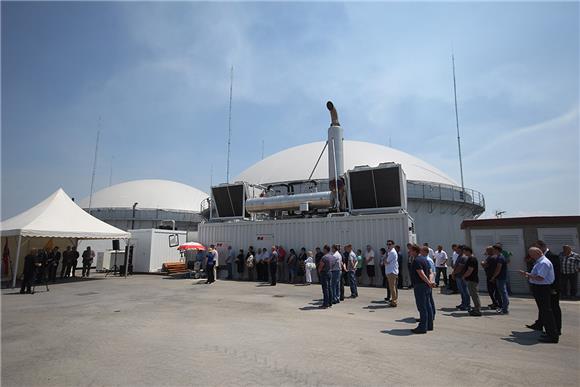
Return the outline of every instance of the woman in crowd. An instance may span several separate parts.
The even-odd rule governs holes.
[[[308,251],[307,256],[304,263],[305,269],[306,285],[310,285],[312,282],[312,272],[316,267],[314,260],[314,256],[312,251]]]
[[[297,276],[300,280],[300,283],[304,284],[305,282],[305,262],[307,258],[306,248],[302,247],[299,254],[297,264]]]
[[[288,264],[289,278],[289,283],[294,283],[296,279],[297,273],[298,261],[295,250],[294,249],[290,249],[287,264]]]

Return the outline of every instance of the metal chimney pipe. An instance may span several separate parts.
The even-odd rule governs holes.
[[[328,150],[329,172],[329,184],[331,188],[337,196],[337,200],[336,207],[339,207],[337,184],[337,180],[344,175],[343,135],[343,130],[338,120],[338,114],[332,102],[328,101],[326,105],[331,115],[331,123],[328,129]]]

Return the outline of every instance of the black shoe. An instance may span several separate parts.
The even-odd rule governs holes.
[[[435,329],[433,328],[428,328],[427,331],[432,331]]]
[[[417,328],[413,329],[411,329],[411,332],[415,334],[425,334],[428,332],[425,330],[420,330]]]
[[[417,322],[420,322],[421,321],[420,318],[415,318],[416,323]]]
[[[18,292],[21,294],[25,294],[25,292],[23,291]]]
[[[559,340],[556,336],[556,338],[547,337],[548,336],[544,337],[540,337],[538,340],[539,342],[544,343],[552,343],[556,344],[560,341]]]
[[[470,312],[469,310],[469,315],[472,316],[478,316],[476,317],[482,316],[482,313],[478,311],[472,310]]]
[[[527,328],[538,331],[543,331],[543,328],[534,324],[530,324],[532,325],[525,325]]]
[[[390,298],[384,298],[385,301],[389,302],[390,300]]]

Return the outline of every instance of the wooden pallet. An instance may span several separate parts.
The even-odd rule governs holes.
[[[171,276],[184,276],[190,274],[190,270],[187,267],[186,263],[182,262],[167,262],[163,264],[162,269],[166,273]]]

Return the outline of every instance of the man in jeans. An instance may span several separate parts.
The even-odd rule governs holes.
[[[433,330],[433,311],[430,302],[430,293],[435,284],[430,281],[430,268],[425,256],[419,255],[419,246],[413,245],[410,250],[410,254],[412,254],[414,258],[412,265],[411,278],[413,285],[416,305],[420,315],[420,319],[419,324],[416,328],[411,330],[412,333],[419,334],[423,334]]]
[[[387,247],[388,251],[385,268],[385,271],[391,296],[390,307],[397,307],[398,293],[397,284],[399,271],[398,262],[398,256],[397,252],[394,247],[395,244],[393,240],[387,240]]]
[[[337,245],[332,245],[331,253],[333,258],[330,261],[331,283],[331,293],[332,295],[331,300],[332,304],[336,304],[340,303],[340,279],[342,267],[342,257],[340,253]]]
[[[321,306],[323,309],[332,307],[332,301],[333,295],[331,289],[331,278],[330,271],[331,263],[334,258],[334,256],[330,254],[330,249],[326,244],[323,248],[324,254],[321,258],[318,267],[318,274],[320,282],[322,287],[323,297],[323,303]]]
[[[503,249],[501,245],[496,244],[492,246],[493,250],[493,256],[496,260],[496,267],[495,271],[489,281],[496,283],[496,287],[500,295],[502,302],[501,308],[497,308],[497,312],[501,314],[509,314],[509,300],[507,288],[507,263],[505,258],[501,253]]]
[[[356,272],[358,262],[356,254],[353,252],[351,244],[346,244],[345,248],[348,255],[347,262],[347,271],[349,286],[350,286],[351,298],[357,298],[358,294],[357,283],[355,274]]]
[[[463,279],[463,275],[466,269],[466,264],[467,258],[460,253],[455,263],[454,269],[452,275],[455,280],[456,284],[461,296],[461,303],[455,307],[458,309],[465,311],[469,310],[470,306],[470,299],[468,290],[467,285]]]
[[[478,292],[478,263],[477,259],[473,254],[473,252],[471,248],[467,246],[463,246],[463,255],[467,257],[466,264],[466,270],[463,276],[463,280],[466,282],[470,296],[473,301],[474,307],[468,312],[472,316],[482,316],[481,311],[481,306],[479,297]]]

